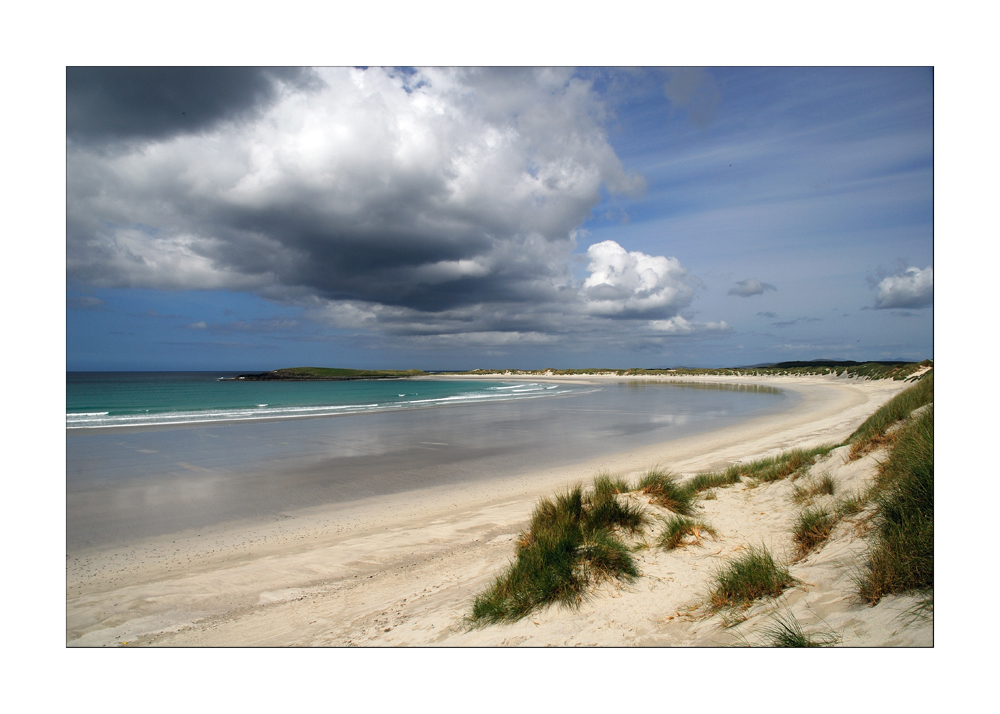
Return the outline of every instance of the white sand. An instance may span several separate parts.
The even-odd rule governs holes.
[[[717,491],[717,499],[702,501],[698,513],[719,531],[719,538],[667,553],[651,548],[637,552],[642,577],[626,588],[603,586],[577,610],[552,607],[518,623],[467,631],[460,625],[475,595],[486,587],[513,555],[513,538],[526,523],[536,499],[573,483],[588,482],[601,470],[632,476],[656,464],[685,476],[740,460],[775,454],[789,448],[841,441],[881,404],[909,385],[890,381],[859,381],[842,377],[696,378],[687,381],[767,384],[796,391],[803,398],[792,410],[745,423],[739,427],[602,458],[586,464],[473,485],[421,490],[375,500],[297,512],[273,524],[248,526],[235,524],[144,541],[129,548],[76,554],[67,558],[67,644],[85,646],[128,645],[714,645],[756,640],[772,612],[792,612],[807,632],[835,632],[845,645],[931,645],[931,623],[900,615],[916,604],[912,598],[888,598],[872,609],[852,596],[851,572],[865,546],[851,521],[840,523],[826,547],[790,569],[801,584],[778,599],[754,607],[740,626],[723,629],[720,616],[706,617],[702,608],[709,577],[718,564],[747,545],[765,543],[776,556],[792,558],[791,524],[800,508],[788,498],[792,485],[786,481],[749,490],[744,484]],[[812,468],[814,473],[829,472],[838,482],[840,495],[859,488],[872,474],[877,454],[847,465],[840,449]]]

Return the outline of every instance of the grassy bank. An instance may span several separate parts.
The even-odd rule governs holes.
[[[868,555],[857,579],[859,592],[864,599],[874,604],[887,594],[916,590],[930,590],[933,586],[934,563],[933,546],[934,485],[933,480],[933,407],[909,423],[899,432],[888,459],[880,465],[875,492],[875,508]]]
[[[922,375],[915,385],[895,396],[868,418],[846,441],[852,445],[851,458],[857,458],[873,450],[890,444],[893,439],[892,428],[910,416],[913,411],[933,401],[933,369]]]

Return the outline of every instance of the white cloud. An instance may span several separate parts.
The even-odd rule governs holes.
[[[655,332],[665,334],[686,334],[716,332],[729,332],[730,326],[724,321],[703,323],[690,321],[679,315],[667,320],[655,320],[648,323],[650,329]]]
[[[652,256],[639,252],[628,252],[616,242],[608,240],[590,246],[587,252],[590,262],[586,269],[591,273],[582,286],[589,313],[608,316],[639,316],[651,313],[676,314],[678,310],[690,304],[694,293],[687,275],[688,271],[674,257]]]
[[[878,284],[878,293],[875,300],[875,309],[906,308],[913,309],[933,305],[933,270],[930,266],[923,270],[913,267],[909,267],[902,273],[884,278]]]

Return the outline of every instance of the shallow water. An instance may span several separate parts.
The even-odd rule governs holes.
[[[433,486],[515,475],[587,460],[727,426],[788,407],[795,395],[774,390],[725,389],[717,385],[673,385],[661,383],[626,382],[592,385],[545,398],[441,406],[304,419],[216,423],[134,430],[67,429],[67,547],[69,551],[130,541],[228,521],[248,519],[273,520],[294,509],[348,501]]]

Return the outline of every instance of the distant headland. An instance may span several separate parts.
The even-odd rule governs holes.
[[[297,367],[280,369],[267,372],[237,375],[224,381],[331,381],[393,379],[417,376],[425,373],[420,370],[361,370],[336,368]]]

